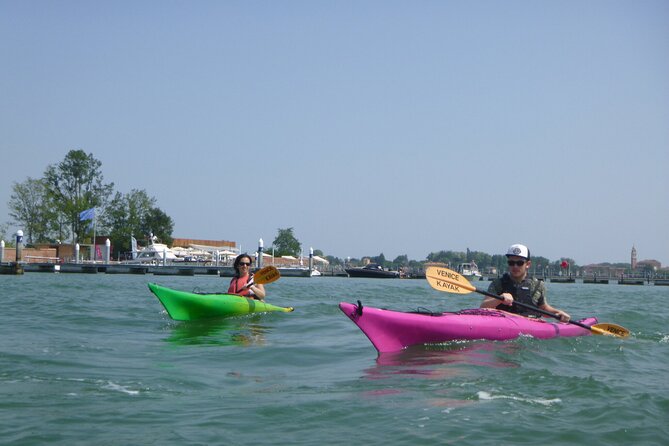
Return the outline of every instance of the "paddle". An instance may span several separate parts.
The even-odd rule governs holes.
[[[467,294],[471,292],[475,292],[500,300],[504,300],[502,297],[476,288],[465,278],[458,273],[449,269],[441,267],[431,266],[426,271],[426,277],[430,285],[436,290],[459,294]],[[589,330],[594,334],[603,335],[610,335],[623,338],[629,336],[630,332],[624,327],[614,324],[608,323],[596,324],[591,326],[575,321],[570,320],[568,323],[576,325]],[[513,302],[518,306],[529,309],[559,320],[561,318],[557,315],[534,306],[515,301]]]
[[[255,284],[265,284],[274,282],[280,278],[280,273],[276,267],[270,265],[265,267],[255,272],[252,278],[243,288],[247,288]]]

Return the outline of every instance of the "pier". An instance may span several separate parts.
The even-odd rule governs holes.
[[[71,262],[60,263],[56,262],[26,262],[0,264],[0,274],[16,274],[19,269],[19,274],[30,273],[92,274],[131,274],[144,275],[149,274],[157,276],[182,276],[211,275],[223,277],[232,277],[235,273],[233,265],[219,265],[204,263],[195,264],[189,263],[145,264],[92,262],[88,261],[79,263]],[[306,267],[290,267],[276,266],[283,277],[311,277],[311,271]]]
[[[235,269],[230,265],[217,265],[209,263],[191,263],[143,264],[131,263],[91,261],[73,262],[58,262],[51,260],[43,262],[36,262],[32,259],[28,262],[6,262],[0,263],[0,274],[11,275],[30,273],[96,274],[127,274],[165,276],[182,276],[215,275],[223,277],[232,277]],[[653,277],[633,276],[604,277],[598,276],[559,276],[535,275],[533,276],[548,283],[567,284],[581,283],[586,284],[614,284],[636,286],[652,285],[657,286],[669,286],[669,278],[662,276]],[[311,277],[309,269],[305,267],[289,267],[281,265],[276,265],[283,277]],[[340,266],[325,268],[318,268],[321,277],[348,277]],[[405,279],[419,279],[426,280],[424,270],[413,270],[401,276]],[[485,276],[480,278],[481,281],[490,281],[498,276]]]
[[[98,274],[135,274],[142,275],[149,274],[167,276],[182,276],[209,275],[232,276],[234,272],[233,266],[197,265],[168,265],[138,264],[106,263],[26,263],[22,264],[23,272],[29,273]],[[4,264],[1,268],[5,268]]]

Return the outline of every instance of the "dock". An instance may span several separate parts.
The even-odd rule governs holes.
[[[66,262],[62,263],[54,262],[2,262],[0,266],[0,274],[9,275],[19,275],[25,273],[99,274],[125,274],[167,276],[193,276],[204,275],[226,277],[232,277],[235,269],[230,265],[218,265],[201,263],[197,264],[190,263],[150,264],[140,264],[112,262],[108,263],[100,262]],[[663,277],[608,277],[588,276],[584,277],[564,276],[534,276],[546,282],[556,283],[613,284],[644,286],[644,285],[669,286],[669,278]],[[309,268],[301,268],[277,266],[282,276],[287,277],[311,277]],[[322,277],[346,277],[347,275],[334,268],[329,269],[319,269]],[[417,271],[407,275],[403,278],[425,280],[424,271]],[[483,281],[493,280],[495,276],[486,276],[479,279]]]
[[[234,272],[233,266],[197,265],[170,265],[132,264],[106,263],[26,263],[22,265],[23,269],[26,273],[39,273],[88,274],[135,274],[142,275],[149,274],[165,276],[184,276],[205,275],[232,276]]]
[[[596,278],[585,278],[583,279],[583,283],[590,284],[607,284],[609,283],[609,279],[605,278],[598,278],[594,277]]]
[[[0,264],[0,273],[7,274],[38,273],[89,274],[133,274],[142,275],[151,274],[157,276],[182,276],[211,275],[223,277],[232,277],[235,272],[233,266],[225,265],[171,263],[166,265],[158,264],[103,263],[105,262],[57,263],[48,262],[40,263],[25,263]],[[306,268],[288,268],[279,266],[277,268],[283,277],[311,277],[310,270]]]

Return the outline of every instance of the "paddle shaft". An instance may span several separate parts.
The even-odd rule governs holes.
[[[514,304],[521,307],[535,311],[550,317],[560,320],[560,316],[532,305],[522,303],[514,300]],[[503,301],[504,299],[503,297],[472,287],[474,291],[484,295],[490,297]],[[573,324],[578,326],[590,330],[594,329],[590,326],[586,325],[576,321],[569,320],[568,323]]]

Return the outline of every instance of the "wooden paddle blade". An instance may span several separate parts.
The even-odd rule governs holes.
[[[596,334],[606,335],[610,335],[618,337],[623,338],[629,337],[630,331],[624,327],[616,324],[608,323],[602,323],[598,324],[591,325],[592,332]]]
[[[426,271],[426,278],[431,286],[435,289],[446,292],[460,294],[467,294],[477,290],[475,287],[471,285],[467,279],[463,277],[458,273],[446,268],[433,266],[429,266]]]
[[[254,273],[253,277],[254,283],[259,284],[265,284],[274,282],[280,278],[280,273],[276,267],[270,265],[262,268]]]

